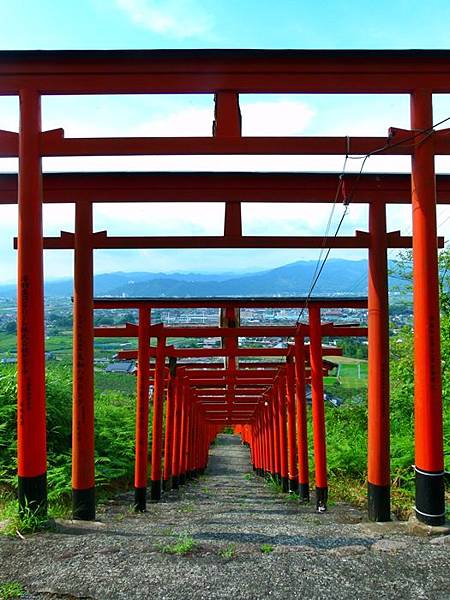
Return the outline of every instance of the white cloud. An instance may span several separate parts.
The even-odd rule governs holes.
[[[132,22],[157,34],[173,38],[181,39],[201,37],[209,34],[213,26],[212,18],[193,0],[116,0],[117,5],[127,16]]]
[[[309,124],[315,115],[315,112],[311,106],[303,102],[295,100],[275,100],[273,101],[261,101],[257,102],[241,103],[242,121],[242,134],[249,136],[261,135],[262,136],[292,136],[301,135]]]

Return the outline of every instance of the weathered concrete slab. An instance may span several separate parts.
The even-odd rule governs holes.
[[[160,504],[150,505],[147,513],[137,515],[132,511],[133,494],[123,494],[98,512],[100,523],[58,521],[56,531],[27,537],[23,540],[0,537],[0,581],[20,581],[27,590],[27,600],[50,600],[78,598],[101,600],[126,600],[231,599],[236,600],[306,598],[339,600],[361,598],[377,600],[390,599],[421,599],[446,600],[450,597],[450,546],[438,539],[408,534],[406,524],[368,524],[364,512],[339,502],[323,515],[316,514],[313,506],[301,506],[283,496],[274,494],[267,485],[251,473],[247,450],[232,436],[221,436],[212,451],[208,474],[198,482],[190,484],[180,491],[167,493]],[[195,542],[194,550],[183,556],[162,553],[162,548],[179,540],[181,535]]]

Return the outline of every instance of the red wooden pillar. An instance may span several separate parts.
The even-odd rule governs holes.
[[[136,418],[136,435],[135,478],[134,482],[135,490],[135,510],[142,512],[146,510],[146,498],[148,478],[148,432],[149,412],[150,350],[150,310],[145,308],[139,308],[138,354],[137,389]]]
[[[155,366],[154,386],[153,397],[153,416],[152,439],[151,476],[151,501],[156,502],[160,501],[162,489],[161,482],[162,474],[161,470],[162,448],[163,418],[163,412],[165,385],[165,348],[166,338],[160,335],[157,340],[157,346]]]
[[[262,415],[263,415],[262,410],[263,406],[259,405],[257,416],[258,431],[260,454],[261,452],[261,458],[259,467],[258,471],[258,475],[262,477],[264,474],[266,462],[266,447],[264,441],[264,433]]]
[[[316,496],[316,507],[319,512],[325,511],[328,497],[327,471],[326,454],[326,441],[323,374],[321,327],[320,307],[312,306],[309,309],[310,345],[311,379],[312,393],[312,410],[314,445]]]
[[[369,276],[368,281],[368,507],[369,519],[373,521],[390,521],[390,449],[389,426],[389,330],[388,285],[386,236],[386,208],[383,202],[371,202],[369,209],[369,223],[370,243],[368,255]]]
[[[295,379],[294,366],[292,358],[288,356],[286,367],[286,386],[287,408],[288,449],[288,478],[289,492],[294,493],[298,493],[298,473],[297,460],[295,410]]]
[[[192,409],[191,394],[189,393],[186,398],[185,409],[185,417],[184,440],[184,444],[182,460],[182,471],[185,483],[190,477],[188,470],[188,458],[190,450],[190,433],[192,422]]]
[[[270,440],[270,435],[268,417],[268,407],[266,398],[264,397],[262,405],[262,418],[264,435],[265,455],[265,462],[263,476],[267,476],[271,473],[272,465],[272,446]]]
[[[179,484],[183,485],[186,481],[185,463],[186,441],[186,437],[188,417],[188,406],[189,386],[187,378],[185,378],[183,386],[183,391],[181,409],[181,421],[180,444],[179,473]]]
[[[37,91],[26,89],[20,91],[19,173],[18,178],[18,303],[17,316],[18,404],[17,419],[18,487],[19,509],[21,513],[27,506],[45,517],[47,509],[46,411],[45,404],[45,353],[43,271],[42,202],[42,175],[40,149],[41,119],[40,95]]]
[[[273,435],[274,457],[274,472],[273,476],[277,482],[277,483],[281,483],[281,464],[280,441],[279,431],[278,414],[278,396],[275,383],[273,387],[271,394],[271,420]]]
[[[254,471],[259,475],[261,466],[261,456],[260,431],[259,422],[257,418],[250,427],[251,431],[251,443],[255,450],[255,456],[253,464]]]
[[[180,465],[180,454],[182,423],[181,424],[182,416],[182,397],[183,389],[182,380],[179,374],[176,375],[174,401],[175,399],[174,414],[173,441],[172,456],[172,485],[173,489],[178,489],[179,485]]]
[[[203,433],[202,438],[201,464],[200,474],[203,475],[207,466],[208,460],[209,441],[211,433],[210,431],[210,427],[203,419],[202,429]]]
[[[263,416],[264,420],[264,427],[266,431],[267,449],[267,470],[266,475],[271,475],[273,478],[275,471],[275,460],[274,445],[272,427],[272,421],[271,416],[272,412],[272,408],[270,404],[270,397],[264,397],[264,412]]]
[[[260,441],[261,462],[258,474],[260,476],[264,476],[266,468],[266,454],[265,435],[263,421],[263,405],[259,404],[257,419],[258,421],[258,426]]]
[[[295,359],[295,394],[296,404],[297,426],[298,461],[299,481],[299,499],[303,502],[310,502],[309,481],[308,437],[307,434],[307,414],[306,395],[305,372],[305,354],[304,339],[303,335],[295,335],[294,355]]]
[[[439,297],[437,251],[436,196],[433,135],[429,133],[417,136],[412,161],[413,256],[414,326],[415,406],[415,469],[416,491],[416,514],[418,519],[430,525],[439,525],[445,523],[445,505],[444,480],[442,405]],[[411,122],[413,130],[431,129],[433,123],[432,110],[432,93],[428,90],[415,90],[411,96]]]
[[[164,457],[163,484],[164,491],[169,491],[172,487],[172,448],[174,443],[175,395],[175,390],[176,386],[175,382],[176,378],[176,358],[169,358],[169,376],[167,390],[166,410],[165,419],[165,434]]]
[[[186,471],[188,479],[193,479],[195,475],[194,470],[195,441],[196,424],[195,403],[191,402],[189,417],[188,441],[186,457]]]
[[[278,421],[280,445],[280,470],[282,491],[286,493],[289,491],[288,468],[288,460],[286,420],[286,381],[284,372],[280,369],[276,392],[278,396]]]
[[[75,217],[74,287],[73,314],[73,382],[72,449],[72,506],[74,519],[95,520],[95,489],[94,416],[94,375],[93,364],[94,358],[93,339],[93,251],[91,242],[93,231],[92,203],[77,202]]]

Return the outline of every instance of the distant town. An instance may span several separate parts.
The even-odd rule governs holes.
[[[47,297],[45,315],[46,333],[46,359],[71,362],[73,317],[71,297]],[[16,362],[16,341],[16,303],[14,299],[0,297],[0,360],[3,364]],[[217,309],[155,309],[152,313],[152,323],[163,323],[167,325],[218,325],[219,313]],[[254,309],[243,308],[240,314],[241,325],[294,325],[299,317],[298,310],[284,308]],[[118,338],[110,339],[96,338],[94,343],[96,363],[107,365],[114,361],[114,356],[119,350],[135,348],[137,343],[136,339]],[[128,323],[137,323],[137,310],[95,310],[94,321],[96,326],[119,326]],[[367,324],[367,310],[345,308],[347,309],[323,309],[322,320],[341,324],[350,323]],[[363,359],[367,357],[367,343],[365,339],[326,339],[327,344],[342,346],[346,355]],[[411,324],[412,313],[410,304],[392,304],[391,309],[391,334],[398,334],[402,326]],[[240,345],[247,347],[283,347],[288,342],[285,338],[240,338]],[[172,341],[178,347],[219,347],[221,342],[220,338],[186,338]],[[308,317],[306,312],[301,319],[305,321]]]

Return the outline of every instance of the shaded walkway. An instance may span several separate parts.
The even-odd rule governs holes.
[[[237,437],[221,435],[212,449],[207,473],[202,479],[166,496],[160,504],[151,505],[145,515],[135,515],[132,509],[133,494],[126,494],[109,503],[99,514],[101,523],[59,522],[55,533],[44,533],[23,540],[0,538],[0,581],[16,580],[22,582],[30,593],[27,599],[92,598],[99,600],[133,599],[230,598],[236,599],[295,598],[430,598],[443,600],[449,598],[450,545],[408,536],[388,524],[370,524],[363,522],[363,513],[346,505],[333,505],[327,515],[317,515],[311,506],[303,507],[281,495],[273,493],[270,487],[252,474],[247,450]],[[195,541],[194,551],[184,556],[175,556],[164,553],[161,549],[179,540],[181,536]],[[263,543],[270,552],[261,552]]]

